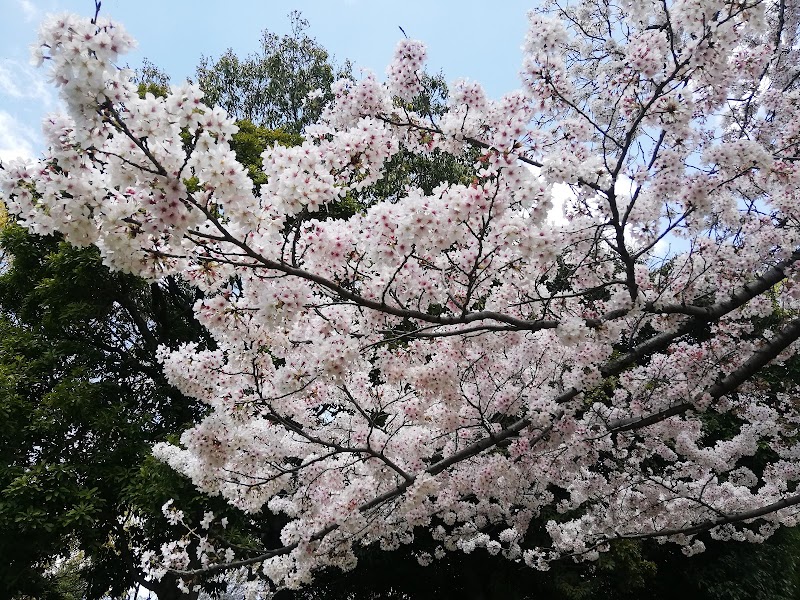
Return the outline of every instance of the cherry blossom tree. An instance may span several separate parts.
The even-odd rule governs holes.
[[[37,163],[3,165],[2,190],[10,211],[35,233],[60,232],[75,245],[97,244],[108,266],[154,279],[179,274],[204,292],[194,311],[219,344],[216,350],[161,350],[162,368],[173,385],[210,406],[209,416],[182,435],[181,446],[159,445],[155,453],[205,491],[251,513],[267,508],[288,518],[279,546],[252,553],[217,548],[197,529],[203,574],[248,567],[281,588],[304,585],[320,567],[353,568],[358,547],[396,549],[424,529],[437,545],[418,554],[421,564],[477,548],[542,570],[557,557],[594,558],[616,539],[659,537],[682,545],[687,554],[703,551],[703,536],[757,542],[798,521],[800,462],[798,387],[791,376],[776,381],[776,368],[792,372],[800,336],[798,185],[800,173],[799,5],[781,0],[582,0],[531,11],[519,89],[492,101],[474,81],[458,80],[441,115],[414,110],[427,50],[420,41],[402,40],[383,83],[373,74],[332,84],[333,100],[297,147],[273,146],[262,155],[266,183],[256,191],[228,145],[236,126],[223,110],[206,106],[194,85],[176,86],[166,98],[138,97],[129,73],[113,65],[133,43],[119,24],[61,15],[43,24],[38,58],[47,62],[70,115],[48,118],[49,157]],[[425,191],[412,186],[389,198],[370,193],[400,149],[419,155],[477,156],[470,177]],[[186,540],[176,540],[155,560],[191,579]],[[354,194],[370,200],[355,214],[344,216],[334,208]],[[180,523],[180,507],[168,507],[171,518]]]

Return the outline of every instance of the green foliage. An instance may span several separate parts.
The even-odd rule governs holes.
[[[152,531],[145,543],[158,544],[175,535],[158,511],[136,505],[137,498],[149,493],[151,483],[138,476],[153,443],[195,421],[203,409],[168,386],[156,363],[155,350],[159,344],[174,346],[189,339],[211,344],[190,311],[196,293],[174,279],[154,286],[127,275],[107,271],[94,248],[75,249],[53,237],[37,237],[12,224],[3,230],[0,243],[9,261],[0,278],[0,533],[0,588],[12,595],[67,598],[57,588],[66,581],[52,570],[52,565],[81,553],[86,559],[77,568],[86,587],[81,596],[98,599],[110,591],[120,595],[142,577],[131,551],[124,517],[135,513]]]
[[[428,155],[413,153],[401,148],[400,152],[390,159],[384,169],[384,177],[362,194],[359,199],[365,206],[377,200],[398,198],[410,187],[422,189],[425,194],[431,194],[436,187],[444,183],[457,184],[470,184],[472,175],[471,165],[478,159],[478,150],[473,150],[464,157],[457,158],[452,155],[435,150]],[[443,73],[433,75],[422,73],[420,79],[424,90],[407,106],[398,106],[399,111],[407,109],[427,117],[434,122],[445,110],[448,94],[448,89]]]
[[[83,561],[83,554],[77,553],[70,558],[62,562],[55,568],[53,573],[55,596],[61,600],[82,600],[86,597],[87,585],[81,575],[81,569]]]
[[[142,66],[135,70],[134,82],[138,84],[138,93],[143,99],[148,92],[156,97],[167,97],[169,90],[170,76],[146,58],[143,61]]]
[[[174,348],[189,340],[211,348],[215,343],[193,317],[192,307],[200,294],[173,277],[156,284],[105,269],[95,248],[74,248],[55,237],[37,237],[3,219],[0,247],[5,254],[7,267],[0,277],[0,551],[0,588],[19,598],[97,598],[122,595],[135,584],[143,584],[164,598],[177,597],[174,578],[167,575],[161,583],[145,582],[134,547],[159,549],[161,543],[178,538],[185,532],[166,523],[160,509],[168,499],[175,499],[190,522],[198,523],[208,509],[230,521],[224,537],[242,548],[276,542],[280,526],[274,518],[246,519],[221,500],[201,496],[190,482],[150,456],[152,444],[170,438],[198,420],[205,409],[167,385],[154,354],[159,344]],[[231,144],[256,185],[264,182],[260,154],[272,144],[295,145],[303,141],[298,134],[241,121]],[[136,76],[140,94],[166,95],[169,78],[148,61]],[[299,41],[299,21],[294,33]]]
[[[247,120],[270,129],[281,129],[298,135],[304,126],[316,121],[324,105],[331,98],[330,85],[337,78],[349,76],[350,66],[346,64],[338,68],[333,65],[326,50],[306,34],[309,24],[296,10],[289,15],[292,33],[281,36],[265,30],[262,36],[259,51],[244,58],[239,57],[230,48],[218,59],[202,58],[197,71],[198,82],[205,95],[206,104],[220,106],[237,119]],[[319,89],[322,95],[310,100],[307,94]]]
[[[239,131],[232,136],[231,147],[235,153],[238,161],[247,168],[249,177],[253,181],[254,187],[266,183],[266,177],[262,170],[262,160],[261,156],[265,149],[276,144],[284,146],[291,146],[300,145],[303,141],[301,135],[278,129],[271,129],[253,124],[250,120],[243,119],[236,122]]]
[[[649,593],[654,599],[679,597],[688,600],[791,600],[800,596],[800,532],[795,529],[783,529],[762,544],[706,541],[707,551],[687,559],[674,546],[662,546],[652,542],[648,543],[645,552],[657,566],[658,572],[648,585]]]

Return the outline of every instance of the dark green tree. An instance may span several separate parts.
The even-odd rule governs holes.
[[[190,339],[209,343],[191,312],[196,293],[173,278],[153,285],[120,273],[110,273],[101,263],[96,249],[76,249],[52,237],[37,237],[13,225],[5,227],[0,242],[8,263],[0,279],[0,496],[0,586],[15,593],[46,598],[48,591],[48,567],[55,557],[69,558],[77,551],[85,556],[82,568],[89,598],[102,597],[108,590],[117,595],[136,582],[146,585],[134,551],[136,530],[152,525],[166,539],[169,527],[157,513],[146,514],[131,503],[137,481],[156,497],[167,499],[157,480],[139,482],[140,472],[153,444],[199,417],[203,408],[170,388],[160,371],[155,352],[160,344],[173,346]]]
[[[292,133],[300,133],[305,125],[315,122],[327,101],[331,98],[330,85],[336,79],[351,75],[349,62],[337,67],[326,50],[313,38],[306,33],[309,24],[298,11],[290,12],[291,33],[281,36],[269,31],[263,32],[258,51],[242,59],[230,48],[218,59],[203,57],[197,70],[197,78],[207,104],[220,106],[237,119],[247,120],[270,129],[283,129]],[[309,93],[318,91],[318,96],[309,99]]]

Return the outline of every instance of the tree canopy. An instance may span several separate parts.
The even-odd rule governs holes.
[[[305,126],[316,121],[323,107],[331,99],[330,86],[335,80],[350,74],[349,62],[337,67],[326,50],[313,38],[306,34],[309,24],[297,10],[290,14],[291,33],[281,36],[267,30],[263,32],[258,51],[244,58],[239,57],[231,48],[217,59],[203,57],[197,69],[197,80],[207,104],[221,106],[232,118],[245,120],[270,129],[281,128],[298,135]]]
[[[151,446],[204,414],[202,406],[187,399],[167,383],[157,364],[156,351],[159,344],[176,347],[187,340],[203,341],[191,312],[196,293],[171,278],[152,286],[132,276],[109,272],[101,263],[97,249],[77,249],[53,236],[37,237],[17,226],[7,226],[2,235],[2,246],[9,263],[0,279],[0,383],[0,409],[3,419],[0,448],[0,528],[3,532],[0,548],[3,563],[0,580],[7,593],[47,598],[54,580],[46,574],[59,556],[63,561],[80,552],[87,558],[81,576],[88,586],[83,592],[92,599],[104,596],[110,589],[117,594],[146,579],[134,549],[144,534],[155,548],[173,536],[156,502],[163,504],[179,490],[175,475],[147,466]],[[146,494],[148,502],[134,502]]]

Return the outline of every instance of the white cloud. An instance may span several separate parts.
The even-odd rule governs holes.
[[[0,112],[0,160],[6,162],[17,158],[30,159],[35,158],[41,151],[43,143],[38,124],[44,114],[57,110],[59,104],[56,93],[47,83],[43,74],[32,66],[13,59],[0,59],[0,98],[3,108]]]
[[[11,59],[0,59],[0,96],[5,96],[15,99],[22,99],[37,100],[41,103],[44,110],[53,108],[58,100],[52,88],[47,82],[42,72],[34,67]]]
[[[23,13],[24,17],[27,22],[31,22],[40,19],[41,14],[38,8],[34,4],[31,0],[17,0],[17,4]]]
[[[565,216],[565,206],[576,198],[575,194],[568,184],[559,183],[553,185],[551,198],[554,206],[549,212],[545,222],[552,227],[557,228],[567,226],[568,222]],[[673,236],[669,235],[657,242],[648,254],[651,259],[658,259],[676,254],[675,246],[680,247],[686,244]],[[628,202],[634,189],[634,182],[623,174],[616,183],[615,190],[619,197],[624,197]],[[624,233],[626,241],[630,248],[635,248],[636,244],[628,228]],[[539,176],[541,170],[536,167],[528,167],[534,175]]]
[[[568,222],[564,214],[565,204],[568,200],[574,200],[575,195],[571,188],[565,184],[554,184],[552,187],[552,196],[553,207],[548,214],[547,219],[548,224],[558,227],[566,225]]]
[[[10,69],[6,67],[7,60],[3,60],[0,64],[0,93],[15,98],[24,98],[23,92],[19,85],[15,82]]]
[[[35,158],[37,153],[35,149],[41,145],[40,137],[35,131],[21,123],[8,113],[4,111],[0,111],[0,161],[5,162],[15,159],[24,159],[29,160]]]

